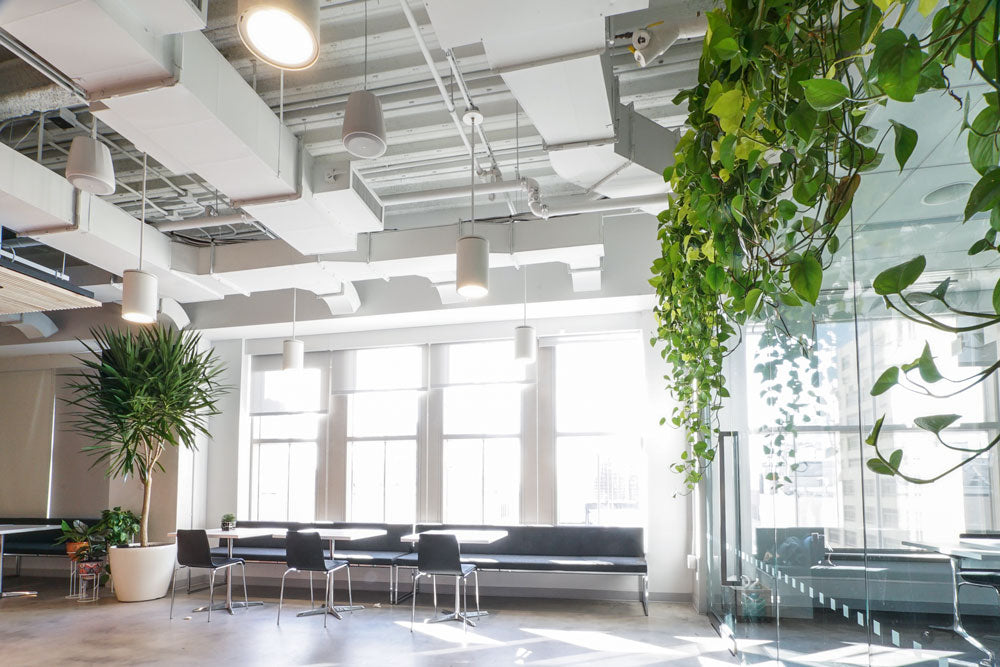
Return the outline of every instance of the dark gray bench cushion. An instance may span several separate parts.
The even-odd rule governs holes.
[[[596,572],[645,574],[647,570],[646,559],[641,557],[603,556],[565,556],[555,555],[551,556],[531,555],[463,553],[461,559],[463,563],[472,563],[482,570],[562,571],[567,572]],[[410,553],[398,558],[395,564],[406,567],[417,567],[417,553]]]
[[[62,530],[58,529],[6,535],[4,541],[4,555],[31,555],[54,556],[66,555],[66,548],[64,543],[57,544],[56,540],[62,536]],[[63,520],[71,523],[78,518],[34,518],[16,517],[14,518],[0,518],[0,524],[27,525],[31,524],[50,525],[60,525]],[[81,520],[89,526],[95,525],[101,520],[97,518],[82,518]]]

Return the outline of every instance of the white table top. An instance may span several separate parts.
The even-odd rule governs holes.
[[[245,528],[237,527],[232,530],[225,531],[220,528],[205,529],[207,537],[212,538],[228,539],[229,540],[271,535],[276,530],[273,528]],[[169,532],[168,537],[176,537],[177,531]]]
[[[59,529],[60,525],[36,525],[14,524],[0,524],[0,535],[34,532],[55,529]]]
[[[348,541],[360,540],[384,535],[388,532],[384,529],[360,528],[305,528],[298,532],[313,532],[318,533],[321,538],[329,540]],[[276,538],[285,538],[287,531],[283,529],[279,531],[274,531],[271,535]]]
[[[490,544],[506,537],[509,533],[505,530],[486,530],[464,529],[434,529],[425,531],[421,533],[413,533],[402,536],[400,541],[411,543],[418,542],[421,534],[433,534],[437,535],[444,534],[455,535],[460,544]]]
[[[902,544],[952,557],[965,558],[977,560],[985,560],[1000,559],[1000,541],[994,540],[978,540],[973,543],[965,542],[934,542],[908,541],[903,540]]]

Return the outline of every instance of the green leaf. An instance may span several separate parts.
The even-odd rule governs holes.
[[[918,89],[923,58],[923,53],[917,38],[912,35],[908,38],[901,30],[893,28],[882,32],[878,37],[871,67],[875,72],[878,84],[891,99],[904,102],[911,102]]]
[[[735,148],[737,137],[735,134],[727,134],[722,141],[720,147],[720,160],[725,168],[731,172],[734,171],[735,159]]]
[[[895,471],[884,463],[881,459],[875,458],[868,460],[866,463],[867,467],[873,472],[877,474],[891,476],[895,475]]]
[[[778,203],[777,210],[778,215],[782,220],[787,221],[792,219],[798,211],[797,207],[794,202],[787,200],[783,200]]]
[[[936,435],[962,417],[956,414],[942,414],[940,415],[934,415],[918,417],[914,420],[914,424],[919,428],[933,433]]]
[[[893,366],[886,369],[875,382],[870,392],[871,396],[877,396],[883,394],[898,383],[899,379],[899,367]]]
[[[798,296],[791,292],[783,292],[779,294],[780,301],[784,304],[791,307],[798,307],[802,305],[802,303]]]
[[[718,117],[722,130],[727,133],[736,133],[740,126],[743,116],[743,95],[741,91],[734,89],[721,94],[708,111]]]
[[[925,343],[921,356],[915,361],[921,377],[925,382],[932,383],[940,381],[943,377],[938,370],[935,363],[928,343]]]
[[[903,458],[903,450],[899,449],[894,451],[890,454],[889,461],[889,466],[895,470],[899,471],[898,470]]]
[[[873,281],[873,287],[875,292],[881,296],[900,293],[915,282],[923,272],[926,266],[925,256],[921,255],[909,261],[882,271]]]
[[[722,289],[726,283],[726,277],[725,270],[717,264],[711,264],[706,271],[706,281],[713,290],[717,292],[722,290]]]
[[[870,446],[876,446],[877,444],[884,421],[886,415],[882,415],[876,422],[865,441],[866,444]]]
[[[934,9],[938,3],[938,0],[919,0],[918,7],[918,11],[925,17],[929,16]]]
[[[801,101],[786,120],[786,128],[795,134],[801,141],[805,142],[809,141],[815,129],[818,119],[818,112],[806,101]]]
[[[820,78],[801,81],[800,84],[804,90],[807,102],[818,111],[827,111],[838,107],[849,97],[850,91],[841,81]]]
[[[798,296],[815,306],[822,282],[823,272],[822,267],[814,255],[807,253],[802,259],[791,266],[789,273],[790,284]]]
[[[1000,111],[991,106],[987,106],[984,110],[979,113],[973,122],[968,136],[967,143],[969,158],[972,165],[980,174],[984,174],[991,167],[996,167],[1000,162],[1000,139],[997,134],[1000,129]]]
[[[877,137],[877,131],[875,128],[868,126],[862,125],[857,128],[856,134],[858,142],[869,144],[873,142]]]
[[[902,171],[907,161],[914,151],[918,138],[917,132],[906,126],[895,121],[890,121],[895,133],[894,152],[900,171]]]
[[[1000,281],[999,279],[994,288],[992,295],[992,304],[995,312],[1000,316]]]
[[[989,211],[1000,203],[1000,167],[990,167],[983,174],[970,193],[964,212],[964,221],[969,220],[976,212]]]
[[[713,40],[711,49],[720,60],[730,60],[740,51],[736,40],[731,37],[727,37],[720,40]]]
[[[745,309],[749,316],[756,313],[760,306],[762,298],[762,290],[755,288],[748,291],[745,300]]]
[[[940,299],[944,298],[949,287],[953,279],[949,277],[940,282],[930,294],[934,297]]]

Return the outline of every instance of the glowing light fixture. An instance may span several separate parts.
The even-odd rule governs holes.
[[[150,324],[156,321],[158,306],[158,281],[156,276],[142,270],[143,258],[143,233],[145,229],[147,169],[147,156],[143,154],[143,178],[141,219],[139,241],[139,261],[137,270],[127,270],[123,272],[123,279],[122,318],[130,322],[141,324]]]
[[[456,248],[457,261],[456,274],[456,292],[467,299],[478,299],[487,295],[489,290],[489,244],[487,239],[475,235],[475,181],[477,173],[475,155],[475,124],[483,121],[483,116],[474,105],[464,115],[463,121],[472,128],[472,138],[470,151],[471,159],[471,184],[470,188],[471,216],[471,234],[459,238]]]
[[[237,25],[240,38],[249,50],[261,60],[275,67],[285,70],[299,70],[311,67],[318,59],[320,47],[319,35],[320,31],[319,0],[239,0],[237,8]]]
[[[364,21],[365,29],[363,90],[351,92],[347,102],[342,130],[342,139],[345,149],[353,156],[364,159],[370,159],[382,156],[387,151],[387,141],[382,108],[378,97],[367,89],[367,44],[368,40],[367,15],[367,1],[364,3]]]
[[[296,322],[297,289],[293,288],[293,301],[292,338],[284,341],[283,346],[283,370],[298,370],[303,368],[304,364],[304,342],[295,338]]]

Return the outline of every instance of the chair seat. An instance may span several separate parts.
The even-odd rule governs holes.
[[[628,573],[645,574],[648,569],[645,558],[639,557],[609,556],[555,556],[504,554],[482,554],[470,553],[461,555],[462,562],[474,564],[481,570],[507,570]],[[395,564],[406,567],[417,567],[417,553],[410,553],[398,558]]]
[[[962,570],[958,573],[962,579],[967,582],[981,585],[992,586],[1000,590],[1000,571],[982,570]]]
[[[216,557],[212,556],[211,561],[214,567],[217,568],[225,567],[237,564],[244,564],[244,559],[240,558]]]
[[[335,558],[348,561],[352,565],[373,565],[386,566],[394,564],[397,558],[405,554],[405,552],[399,551],[387,551],[337,550],[335,554]]]
[[[283,563],[285,560],[285,549],[272,547],[244,547],[236,546],[233,550],[233,556],[239,558],[250,561],[278,562]],[[228,549],[224,546],[211,548],[212,557],[227,557],[228,553]]]
[[[324,569],[315,568],[317,569],[307,568],[296,568],[300,571],[327,572],[327,573],[350,565],[346,560],[330,560],[324,559]]]
[[[458,576],[452,571],[442,571],[426,570],[421,573],[426,574],[440,576]],[[474,564],[461,563],[462,577],[466,576],[477,569]]]

